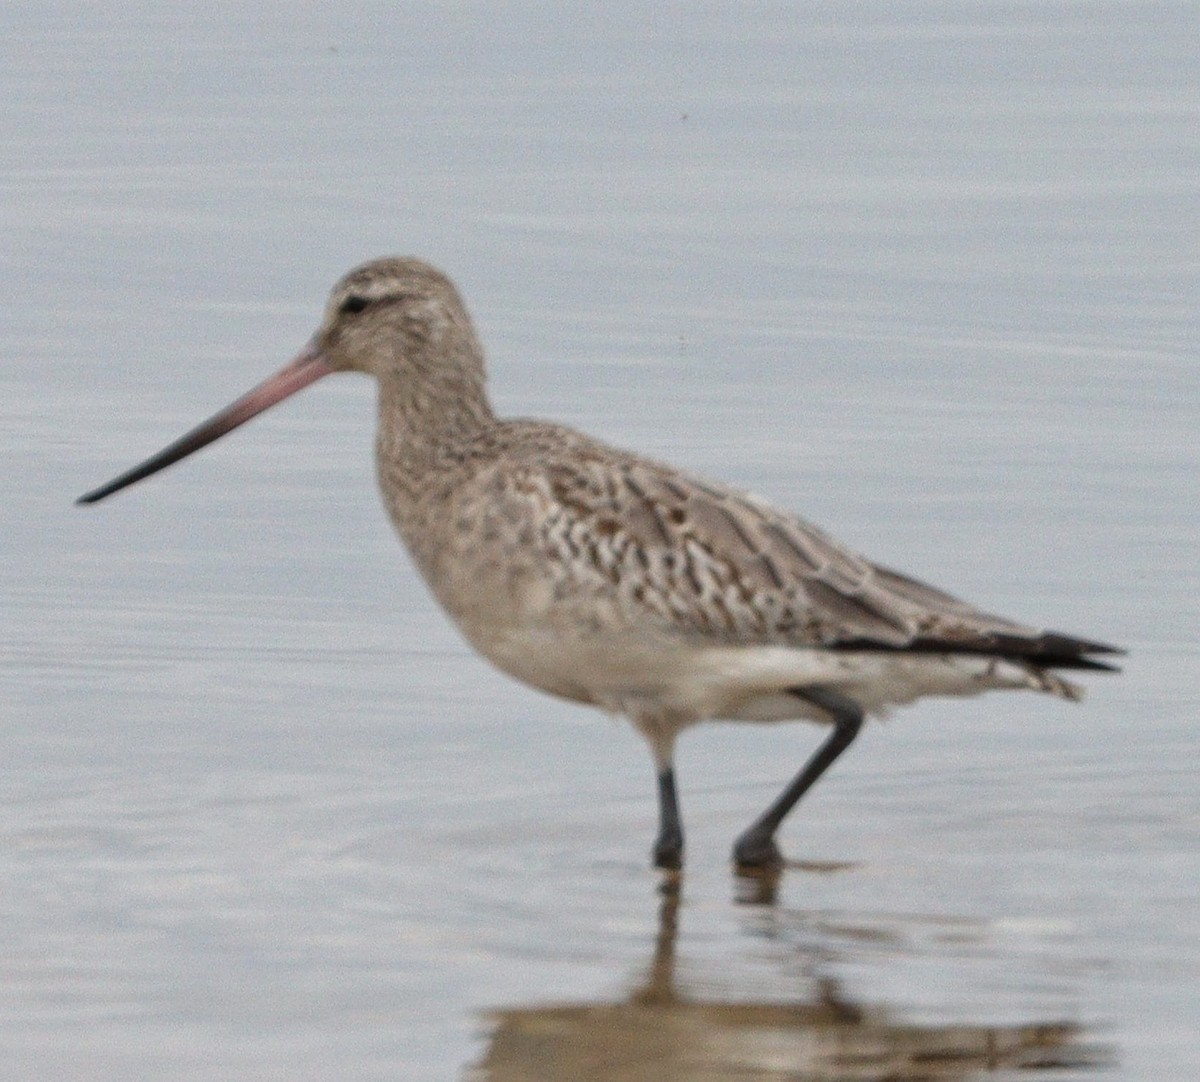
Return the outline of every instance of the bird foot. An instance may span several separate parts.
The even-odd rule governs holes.
[[[734,861],[740,871],[766,871],[777,870],[783,867],[784,859],[778,847],[770,835],[759,835],[749,832],[740,837],[735,844],[733,852]]]
[[[670,834],[664,834],[657,837],[652,853],[653,862],[655,867],[667,870],[677,870],[682,867],[683,859],[683,840],[681,836]]]

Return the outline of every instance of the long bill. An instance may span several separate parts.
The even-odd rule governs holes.
[[[267,409],[333,371],[314,342],[310,342],[295,359],[247,393],[139,465],[123,473],[106,484],[86,493],[77,499],[76,504],[92,504],[169,466],[221,437]]]

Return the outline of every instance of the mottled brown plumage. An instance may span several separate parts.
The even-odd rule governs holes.
[[[658,762],[663,820],[655,858],[677,864],[682,846],[671,761],[675,736],[685,727],[706,719],[833,721],[836,733],[787,792],[739,842],[738,857],[747,864],[777,860],[771,836],[785,813],[854,736],[861,718],[928,694],[967,695],[991,688],[1029,688],[1076,699],[1080,691],[1051,670],[1111,668],[1096,656],[1119,652],[1104,644],[1042,631],[986,613],[920,582],[870,563],[810,524],[743,492],[708,482],[556,425],[495,417],[487,397],[482,350],[457,291],[443,274],[415,259],[383,259],[353,270],[334,287],[322,325],[295,363],[152,459],[83,499],[90,503],[175,461],[329,371],[354,370],[374,375],[379,385],[378,479],[389,514],[430,588],[473,645],[501,669],[548,692],[624,714],[647,736]]]

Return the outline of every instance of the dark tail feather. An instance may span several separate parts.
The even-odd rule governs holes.
[[[1055,632],[1047,632],[1032,642],[1028,651],[1018,651],[1013,656],[1021,657],[1042,667],[1119,672],[1120,668],[1113,664],[1095,659],[1092,655],[1124,656],[1125,649],[1108,644],[1078,639]]]
[[[1127,651],[1113,645],[1080,639],[1054,632],[1047,632],[1038,636],[1026,638],[1002,633],[975,638],[966,642],[953,639],[917,638],[907,644],[899,646],[880,644],[862,640],[838,642],[834,648],[840,650],[876,650],[890,652],[957,654],[982,654],[1022,661],[1043,669],[1068,669],[1119,672],[1119,667],[1106,661],[1098,660],[1090,655],[1123,656]]]

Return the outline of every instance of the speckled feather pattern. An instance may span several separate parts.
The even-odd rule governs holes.
[[[488,400],[482,349],[454,284],[420,260],[392,258],[370,262],[349,273],[333,288],[318,332],[289,364],[151,457],[78,499],[92,504],[186,457],[334,370],[374,376],[378,384],[377,476],[388,513],[430,589],[472,645],[500,669],[536,688],[625,716],[646,736],[656,763],[660,823],[652,858],[661,868],[681,867],[684,841],[673,763],[674,742],[683,728],[708,719],[767,722],[802,718],[829,724],[832,730],[784,790],[736,841],[733,858],[743,868],[778,868],[783,861],[773,836],[788,813],[856,737],[865,718],[927,695],[967,696],[990,689],[1027,688],[1074,700],[1082,691],[1052,670],[1113,668],[1095,656],[1122,652],[1107,645],[1037,630],[984,612],[929,586],[869,562],[803,520],[744,492],[707,481],[548,423],[497,419]]]
[[[368,371],[380,381],[377,475],[390,516],[433,592],[476,648],[502,669],[545,690],[628,714],[641,724],[672,731],[707,717],[823,717],[787,693],[794,687],[825,685],[845,690],[875,714],[924,694],[970,694],[992,687],[1027,687],[1074,699],[1080,691],[1048,670],[1057,665],[1091,667],[1084,655],[1103,646],[1052,634],[990,615],[925,584],[870,563],[815,527],[748,494],[703,480],[552,424],[495,418],[486,395],[482,351],[455,288],[435,270],[413,260],[382,260],[351,273],[334,290],[319,341],[336,366]],[[360,323],[346,314],[357,298],[371,298],[374,318]]]
[[[568,429],[535,422],[499,422],[461,447],[466,459],[436,486],[426,473],[426,494],[388,502],[401,531],[415,552],[431,551],[425,561],[438,579],[467,567],[466,579],[474,579],[490,561],[542,578],[557,603],[613,604],[634,624],[655,628],[660,636],[695,643],[828,647],[852,642],[901,648],[920,639],[971,648],[987,645],[998,635],[1036,639],[1038,632],[981,612],[931,588],[876,567],[808,523],[776,511],[753,496],[700,481],[668,467],[609,448]],[[382,466],[386,492],[400,492],[385,462]],[[448,526],[464,543],[450,543],[455,558],[445,559]],[[436,524],[437,538],[424,536]]]

